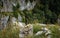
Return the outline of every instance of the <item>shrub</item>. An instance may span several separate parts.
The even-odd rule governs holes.
[[[48,26],[48,25],[44,27],[49,28],[47,29],[51,30],[51,38],[60,38],[60,29],[59,31],[60,26],[56,25],[57,26]],[[34,25],[33,29],[34,33],[33,31],[34,34],[41,30],[41,28],[44,26]],[[46,38],[48,37],[44,35],[46,34],[40,34],[42,35],[34,36],[34,38]]]

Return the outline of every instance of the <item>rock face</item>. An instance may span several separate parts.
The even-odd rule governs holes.
[[[19,22],[18,21],[18,25],[20,28],[20,32],[19,36],[20,38],[24,38],[24,29],[25,23]]]
[[[17,19],[14,17],[9,18],[9,16],[1,15],[0,16],[0,29],[5,28],[7,25],[9,21],[10,18],[10,20],[12,25],[16,23],[17,21],[20,22],[22,21],[22,17],[19,15],[18,14],[18,19]]]
[[[60,25],[60,18],[58,18],[58,25]]]
[[[30,36],[33,36],[33,25],[32,24],[24,25],[26,24],[22,22],[18,22],[14,20],[13,22],[13,26],[14,24],[18,26],[20,31],[19,36],[21,38],[26,38]]]
[[[27,27],[26,25],[24,31],[28,33],[26,34],[32,36],[33,34],[33,25],[32,24],[28,24]]]
[[[2,0],[3,4],[3,9],[2,7],[1,12],[12,12],[12,5],[10,1],[8,0]]]
[[[52,34],[51,30],[47,29],[49,28],[43,27],[41,31],[38,31],[35,35],[35,36],[42,35],[44,33],[46,37],[47,35],[47,38],[51,38],[51,32]]]
[[[0,18],[1,20],[0,19],[1,24],[0,22],[1,26],[0,29],[1,27],[1,29],[5,27],[6,27],[8,20],[9,16],[4,16],[4,15]]]
[[[12,8],[14,8],[12,7],[17,5],[18,2],[20,6],[19,10],[24,10],[25,9],[29,10],[33,9],[36,4],[36,2],[34,1],[31,3],[30,1],[26,2],[28,3],[26,4],[25,0],[2,0],[3,4],[3,9],[2,7],[1,12],[13,12]]]
[[[19,33],[20,38],[27,38],[29,36],[33,36],[33,26],[29,24],[25,26],[20,29],[20,35]]]
[[[21,22],[22,22],[22,18],[20,14],[18,14],[18,21]]]

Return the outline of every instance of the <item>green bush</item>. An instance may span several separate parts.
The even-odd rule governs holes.
[[[47,24],[46,29],[47,27],[50,31],[51,29],[51,38],[60,38],[60,29],[59,31],[60,26],[56,25],[57,26],[48,26]],[[43,26],[34,25],[33,30],[33,32],[34,34],[41,30],[41,29]],[[34,38],[48,38],[44,35],[46,34],[40,34],[42,35],[34,36]]]
[[[33,33],[36,33],[41,30],[42,26],[36,25],[34,23],[33,28]]]
[[[60,38],[60,29],[59,31],[60,26],[53,26],[55,27],[50,27],[50,29],[52,32],[52,37],[50,38]]]

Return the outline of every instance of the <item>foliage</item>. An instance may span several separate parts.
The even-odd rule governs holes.
[[[44,27],[49,28],[47,29],[51,30],[51,38],[60,38],[60,35],[59,37],[60,33],[60,29],[59,31],[60,26],[56,25],[58,26],[50,26],[48,25]],[[40,31],[43,26],[40,26],[39,24],[39,26],[35,24],[33,28],[33,30],[34,32],[32,33],[36,34],[36,32]],[[34,36],[34,38],[46,38],[45,34],[40,34],[42,35]]]
[[[38,32],[36,31],[40,31],[42,27],[43,26],[35,25],[37,24],[33,25],[33,32],[34,34]]]
[[[17,18],[18,16],[20,6],[18,2],[16,6],[13,5],[13,9],[12,7],[13,11],[13,16]]]
[[[20,8],[20,4],[17,1],[16,6],[13,5],[13,8],[12,9],[13,9],[13,16],[15,16],[17,18],[19,13],[22,15],[22,17],[24,20],[22,21],[27,22],[27,25],[28,23],[34,23],[34,22],[38,22],[38,23],[53,23],[54,24],[54,23],[57,23],[57,20],[60,13],[60,9],[59,8],[60,8],[60,3],[59,0],[36,0],[36,4],[35,6],[34,9],[31,10],[27,10],[26,9],[22,11],[18,9]],[[2,7],[3,8],[3,3],[0,1],[1,2],[0,4],[0,7]],[[33,1],[35,1],[35,0],[29,0],[32,3]],[[25,0],[26,3],[28,2],[28,0]],[[34,21],[32,22],[32,21]],[[22,13],[23,12],[23,13]],[[24,17],[25,16],[25,17]]]

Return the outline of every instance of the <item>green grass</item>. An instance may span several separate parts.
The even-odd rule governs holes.
[[[11,26],[8,26],[8,27],[0,31],[0,38],[19,38],[19,28],[17,28],[13,29],[14,26],[9,27]],[[51,26],[47,25],[46,28],[49,28],[47,29],[51,30],[52,34],[51,32],[51,38],[60,38],[60,29],[59,31],[60,26],[56,25],[57,26]],[[34,24],[33,27],[33,36],[32,37],[28,35],[26,38],[47,38],[47,35],[46,37],[44,33],[41,35],[35,36],[35,34],[39,31],[40,31],[43,26],[38,25]]]
[[[46,29],[47,27],[50,31],[51,29],[52,34],[51,32],[51,38],[60,38],[60,29],[59,31],[60,26],[56,25],[57,26],[48,26],[47,24]],[[42,30],[40,29],[44,26],[34,25],[33,32],[34,34],[40,30]],[[34,36],[34,38],[48,38],[44,35],[46,34],[41,34],[43,35]]]
[[[15,29],[13,29],[13,26],[9,27],[9,26],[0,31],[0,38],[19,38],[19,29],[15,27]]]

